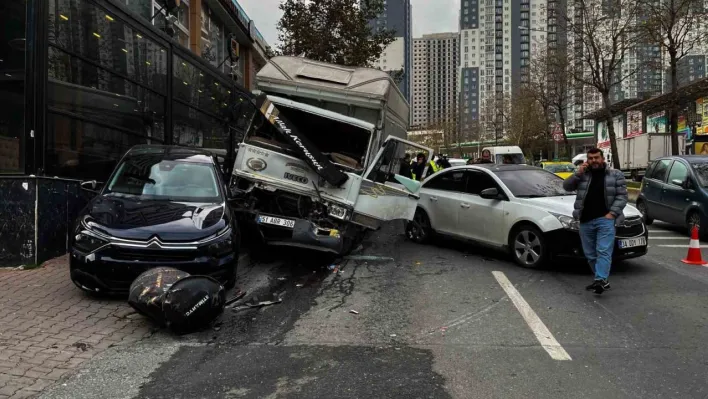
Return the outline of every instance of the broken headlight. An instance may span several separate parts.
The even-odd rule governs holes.
[[[109,244],[108,242],[92,234],[88,230],[84,230],[75,235],[74,240],[74,244],[75,248],[84,253],[88,254],[92,253],[101,248]]]
[[[327,208],[328,210],[328,215],[338,219],[345,219],[347,215],[347,209],[343,207],[337,205],[331,204],[329,204]]]

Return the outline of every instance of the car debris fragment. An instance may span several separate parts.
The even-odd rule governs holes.
[[[134,280],[130,287],[128,303],[137,311],[155,322],[159,325],[167,327],[174,332],[181,334],[192,332],[208,325],[222,313],[225,305],[225,291],[223,286],[213,278],[206,276],[193,275],[173,268],[165,267],[159,267],[144,272]]]
[[[359,313],[358,311],[354,310],[350,310],[349,312],[353,314],[358,315]]]

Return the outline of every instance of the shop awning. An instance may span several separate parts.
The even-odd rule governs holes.
[[[708,95],[708,78],[704,78],[693,83],[679,88],[678,92],[679,102],[679,106],[682,106],[701,97]],[[666,93],[659,96],[654,97],[636,104],[628,107],[626,111],[630,111],[634,110],[646,112],[659,111],[666,109],[671,103],[673,97],[671,93]]]

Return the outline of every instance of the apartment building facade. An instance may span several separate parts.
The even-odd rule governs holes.
[[[458,119],[458,93],[459,37],[457,32],[424,35],[420,38],[415,38],[413,42],[413,76],[411,109],[412,113],[412,126],[425,128],[438,125],[456,126]]]
[[[412,48],[413,41],[412,36],[412,8],[409,0],[385,0],[384,3],[385,8],[384,12],[375,19],[370,22],[370,26],[375,29],[383,28],[395,31],[395,40],[385,48],[381,56],[374,64],[374,66],[395,76],[399,75],[401,80],[398,83],[399,88],[410,104],[412,100],[411,94],[412,70],[413,59]]]

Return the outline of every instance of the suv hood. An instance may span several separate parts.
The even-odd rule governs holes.
[[[126,239],[145,241],[155,236],[164,241],[190,241],[202,239],[219,232],[228,225],[225,204],[212,204],[170,201],[166,200],[138,200],[134,198],[110,195],[112,196],[100,196],[91,201],[80,217],[80,221],[92,221],[94,227],[111,236]]]
[[[539,198],[516,198],[521,203],[531,204],[539,208],[553,213],[572,216],[574,208],[574,204],[576,197],[575,195],[566,195],[568,196],[563,196]],[[623,211],[625,217],[641,216],[641,213],[632,205],[628,204]]]

